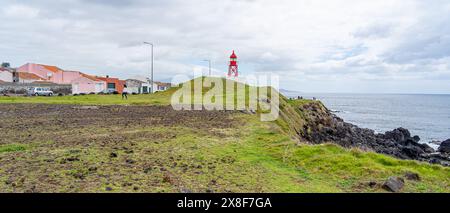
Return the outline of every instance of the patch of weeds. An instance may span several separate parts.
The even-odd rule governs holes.
[[[83,179],[89,174],[89,170],[85,168],[80,168],[76,169],[72,169],[67,171],[66,174],[70,176],[74,176],[72,177],[79,179]]]
[[[0,153],[14,152],[25,151],[27,147],[23,145],[19,144],[8,144],[4,145],[0,145]]]

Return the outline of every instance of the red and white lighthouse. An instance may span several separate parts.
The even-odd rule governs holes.
[[[229,69],[228,73],[228,77],[238,77],[238,64],[237,57],[233,49],[233,52],[231,56],[230,57]]]

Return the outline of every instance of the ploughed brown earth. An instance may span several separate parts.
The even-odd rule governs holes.
[[[222,138],[236,136],[234,131],[228,131],[240,121],[230,112],[206,111],[175,111],[169,106],[105,106],[91,107],[67,105],[13,104],[0,104],[0,147],[10,147],[11,149],[0,153],[0,192],[96,192],[109,191],[150,192],[223,191],[213,177],[196,183],[205,183],[200,186],[191,185],[194,181],[183,179],[183,176],[195,179],[196,175],[214,172],[217,164],[223,163],[223,159],[213,158],[197,162],[191,154],[203,147],[195,142],[198,136],[218,141]],[[181,155],[188,151],[191,155]],[[179,142],[179,147],[173,146]],[[232,190],[233,186],[226,186]]]

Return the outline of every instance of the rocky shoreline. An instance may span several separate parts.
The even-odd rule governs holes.
[[[419,143],[420,137],[411,135],[407,129],[401,127],[384,133],[385,134],[375,133],[372,129],[361,128],[355,125],[346,122],[342,119],[334,114],[321,104],[315,103],[311,103],[300,106],[300,110],[307,114],[306,119],[307,123],[303,126],[304,130],[300,136],[306,140],[316,144],[332,142],[345,147],[355,147],[388,155],[401,159],[416,160],[428,162],[434,164],[439,164],[445,166],[450,166],[450,139],[441,143],[439,149],[436,150],[426,144]]]

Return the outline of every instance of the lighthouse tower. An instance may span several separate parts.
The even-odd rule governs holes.
[[[229,69],[228,73],[228,77],[238,77],[238,66],[237,57],[233,49],[233,52],[231,56],[230,57]]]

